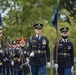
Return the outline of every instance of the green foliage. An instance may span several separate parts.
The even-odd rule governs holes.
[[[36,23],[40,22],[44,24],[43,33],[41,33],[49,39],[49,44],[51,52],[52,55],[54,44],[56,41],[56,31],[53,26],[50,26],[50,19],[52,16],[54,9],[56,5],[57,1],[55,0],[51,1],[53,0],[10,0],[10,1],[8,0],[4,1],[6,0],[1,0],[0,4],[0,6],[1,4],[2,14],[5,10],[10,9],[7,14],[3,17],[3,39],[2,39],[4,44],[8,42],[10,40],[8,39],[15,40],[16,40],[22,37],[24,37],[28,39],[30,36],[34,35],[34,30],[33,25]],[[75,26],[76,18],[76,14],[75,10],[72,10],[74,13],[72,13],[72,15],[69,15],[69,13],[71,13],[70,10],[71,12],[71,8],[68,8],[69,6],[68,0],[60,0],[59,5],[59,6],[61,12],[66,14],[67,12],[69,19],[70,17],[71,25],[70,25],[66,22],[62,22],[60,18],[58,21],[58,29],[59,29],[64,26],[68,26],[70,28],[69,33],[69,39],[73,42],[74,46],[74,49],[76,49],[76,45],[75,38],[76,38],[75,34],[76,30],[75,31],[76,25]],[[60,39],[61,38],[60,33],[59,31],[58,33],[58,39]],[[67,6],[67,7],[64,6],[65,2]],[[75,6],[71,5],[73,9],[73,7]],[[76,55],[76,52],[75,53]]]
[[[74,16],[75,18],[76,12],[76,0],[63,0],[65,1],[61,0],[60,1],[60,7],[61,9],[65,8],[66,9],[70,12],[70,16]]]

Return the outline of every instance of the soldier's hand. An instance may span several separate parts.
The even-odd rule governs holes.
[[[71,72],[73,72],[74,68],[74,66],[71,67]]]
[[[35,52],[31,52],[30,55],[30,57],[34,57],[35,54],[33,53]]]
[[[18,58],[13,58],[14,61],[18,60],[16,59]]]
[[[50,62],[47,62],[47,66],[49,69],[51,65]]]
[[[26,58],[26,62],[29,63],[29,58]]]
[[[0,54],[1,53],[4,51],[0,50]]]
[[[57,72],[58,66],[57,62],[55,65],[54,63],[54,66]]]
[[[20,62],[21,60],[22,59],[18,58],[17,61]]]
[[[6,58],[4,59],[7,61],[10,59]]]
[[[6,59],[3,59],[4,62],[6,62]]]
[[[13,66],[14,65],[14,61],[11,61],[11,65]]]

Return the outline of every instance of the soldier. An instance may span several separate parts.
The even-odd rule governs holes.
[[[19,40],[16,40],[16,48],[20,48],[20,44]]]
[[[3,70],[3,75],[6,75],[6,58],[5,53],[8,48],[8,45],[6,44],[3,50],[3,59],[2,57],[3,61],[3,66],[2,64]]]
[[[31,66],[32,75],[38,75],[39,72],[40,74],[41,75],[46,75],[46,60],[47,62],[47,66],[50,67],[50,55],[49,42],[47,38],[41,35],[42,31],[43,24],[39,23],[34,25],[35,31],[35,36],[30,37],[30,39],[28,41],[28,45],[27,50],[29,51],[30,55],[30,61],[29,62]]]
[[[6,75],[11,75],[9,74],[13,75],[13,64],[14,66],[13,58],[12,45],[10,44],[13,44],[9,42],[8,46],[6,47],[4,55],[5,55],[5,62],[6,60],[5,64],[6,70]]]
[[[71,71],[72,72],[73,71],[74,59],[74,51],[72,42],[68,40],[68,32],[69,28],[68,27],[64,27],[60,29],[61,33],[62,39],[58,41],[58,53],[56,53],[56,46],[55,44],[54,51],[54,66],[58,72],[58,75],[65,75],[63,74],[68,75],[72,75]],[[56,55],[58,55],[57,58],[59,59],[56,59]]]
[[[5,58],[5,62],[6,60],[5,65],[6,71],[6,75],[9,75],[10,73],[9,69],[10,67],[10,54],[8,46],[5,48],[5,54],[4,52]]]
[[[11,70],[14,75],[16,75],[14,68],[15,64],[14,60],[16,47],[16,41],[12,41],[11,48],[11,53],[12,51],[11,58],[11,63],[10,61],[11,65]]]
[[[14,75],[22,75],[22,69],[20,68],[21,62],[22,64],[21,59],[21,49],[20,44],[17,39],[16,43],[16,47],[14,59],[15,64],[14,67]]]
[[[21,58],[22,64],[19,66],[21,67],[23,72],[22,71],[22,75],[26,75],[30,72],[29,67],[29,62],[27,61],[28,57],[28,53],[27,53],[25,45],[26,45],[26,38],[20,38],[19,41],[22,52]]]
[[[0,74],[2,74],[2,67],[3,61],[2,63],[3,57],[3,52],[1,46],[0,49]]]

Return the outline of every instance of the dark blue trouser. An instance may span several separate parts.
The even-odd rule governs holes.
[[[71,70],[71,68],[65,68],[59,67],[58,70],[58,75],[72,75]]]
[[[9,67],[6,67],[6,75],[10,75]]]
[[[38,75],[38,73],[41,75],[46,75],[46,66],[31,66],[32,75]]]
[[[14,75],[22,75],[22,70],[16,70],[15,68],[14,73],[15,71]]]
[[[6,71],[5,65],[3,65],[2,68],[3,75],[6,75],[5,71]]]
[[[2,66],[0,66],[0,74],[2,74]]]
[[[13,67],[6,67],[6,75],[11,75],[9,74],[13,75]]]

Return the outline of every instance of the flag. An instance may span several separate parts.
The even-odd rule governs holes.
[[[2,38],[2,23],[1,12],[0,15],[0,38]]]
[[[52,17],[50,23],[51,24],[52,24],[55,29],[57,28],[57,24],[58,16],[58,5],[60,4],[57,4]]]

